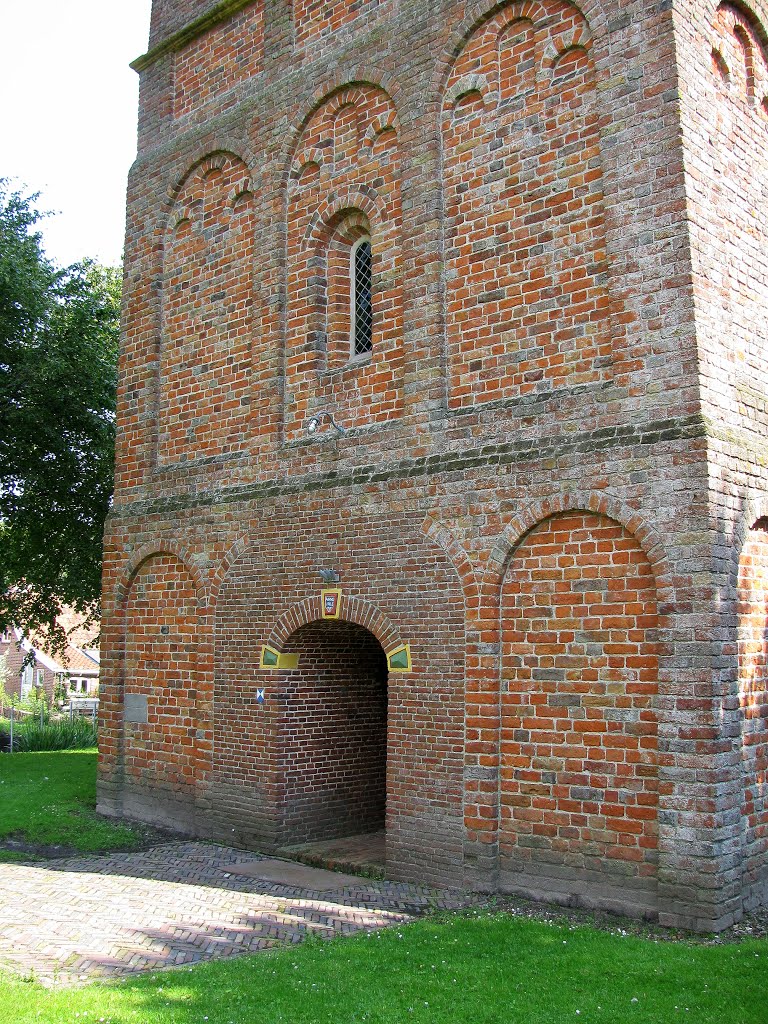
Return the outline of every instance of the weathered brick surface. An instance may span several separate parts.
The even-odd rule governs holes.
[[[657,605],[652,567],[637,540],[611,519],[580,513],[553,516],[532,531],[517,549],[506,574],[502,595],[501,870],[524,870],[531,861],[591,870],[614,878],[615,886],[647,885],[656,875],[658,838],[657,819],[659,781],[656,703],[658,698]]]
[[[250,417],[253,320],[253,201],[248,170],[241,162],[224,156],[209,158],[192,173],[177,194],[165,241],[163,275],[165,281],[160,356],[157,461],[162,463],[233,454],[247,445]]]
[[[451,69],[443,99],[443,155],[445,179],[447,316],[451,407],[474,406],[478,401],[522,395],[559,386],[599,382],[608,376],[612,353],[605,245],[602,170],[590,35],[585,19],[576,9],[522,4],[512,21],[507,7],[475,30]]]
[[[374,22],[383,15],[391,14],[396,7],[397,0],[355,0],[351,3],[346,0],[295,0],[293,7],[296,47],[311,47],[333,39],[334,35],[367,22]]]
[[[259,73],[263,65],[263,26],[264,0],[256,0],[236,15],[199,36],[177,52],[174,67],[174,116],[178,118],[191,114],[204,115],[209,105],[223,106],[222,97],[239,83]]]
[[[342,620],[366,629],[384,652],[410,642],[413,670],[387,678],[386,817],[388,868],[394,876],[543,893],[703,928],[721,928],[765,896],[763,732],[758,621],[764,604],[761,517],[766,517],[766,273],[764,12],[687,0],[678,3],[445,0],[404,4],[224,3],[155,1],[150,53],[136,63],[142,74],[139,155],[129,185],[116,499],[106,538],[101,807],[170,817],[188,830],[270,850],[284,843],[300,793],[284,759],[291,728],[317,715],[317,765],[334,743],[353,742],[343,701],[362,692],[364,673],[341,685],[332,623],[320,621],[321,571],[338,572],[344,594]],[[178,774],[147,751],[139,773],[130,767],[122,695],[136,692],[127,650],[147,642],[145,681],[157,665],[162,692],[189,691],[176,651],[187,647],[194,593],[194,702],[163,718],[155,740],[191,717]],[[349,346],[349,251],[364,234],[373,248],[373,352],[353,359]],[[158,560],[165,568],[153,613],[132,603],[135,584]],[[297,676],[258,668],[263,644],[305,658]],[[347,692],[323,718],[316,702],[340,684]],[[154,656],[153,616],[174,638]],[[312,437],[304,431],[308,415],[331,412],[343,434],[326,417]],[[262,18],[246,52],[240,24]]]
[[[146,698],[146,714],[143,721],[128,721],[124,724],[122,757],[127,803],[124,809],[129,813],[131,792],[147,778],[152,778],[160,804],[182,802],[194,797],[195,788],[196,678],[196,636],[197,612],[194,582],[179,560],[171,554],[159,554],[145,559],[131,581],[125,605],[126,622],[130,625],[125,635],[124,672],[130,694]],[[156,821],[163,822],[163,812],[155,815]]]
[[[295,146],[288,191],[288,244],[284,419],[286,437],[300,438],[308,415],[333,404],[337,416],[347,427],[390,421],[402,411],[403,335],[402,286],[402,207],[400,197],[400,166],[396,111],[385,91],[362,85],[338,91],[314,113]],[[351,252],[356,240],[371,236],[374,258],[375,345],[372,353],[351,358],[350,276]]]
[[[459,879],[461,854],[464,625],[462,588],[456,571],[443,549],[422,534],[423,516],[389,513],[389,532],[382,536],[378,520],[356,507],[342,518],[325,508],[321,497],[313,496],[263,508],[259,540],[236,545],[223,567],[215,601],[213,696],[213,754],[206,783],[206,826],[216,835],[230,834],[246,845],[269,848],[331,835],[332,825],[316,807],[311,813],[320,834],[297,835],[296,802],[309,814],[307,797],[315,785],[332,799],[324,780],[334,749],[351,745],[350,714],[356,710],[359,731],[355,759],[379,750],[379,758],[368,762],[372,800],[386,772],[389,858],[404,876]],[[344,593],[340,622],[354,623],[367,638],[365,656],[355,655],[355,677],[339,662],[339,625],[334,620],[320,621],[320,569],[339,571]],[[387,686],[387,754],[385,762],[377,716],[369,715],[383,695],[365,667],[374,653],[390,650],[410,640],[414,659],[423,669],[417,674],[390,674]],[[263,643],[302,656],[298,672],[270,673],[257,667]],[[303,756],[320,769],[302,785],[295,775],[301,737],[292,735],[297,728],[314,728]],[[336,788],[339,801],[354,797],[354,789],[342,775]],[[358,831],[379,825],[365,810],[358,816]],[[422,871],[419,860],[426,842],[434,865]],[[410,571],[419,574],[419,593],[403,583]],[[255,688],[265,688],[264,705],[254,702]],[[336,693],[333,711],[322,704]],[[363,717],[367,717],[366,744],[362,732]]]
[[[739,580],[740,603],[739,608],[739,708],[742,718],[742,762],[744,792],[741,810],[743,833],[745,885],[750,902],[759,903],[768,887],[768,642],[766,636],[766,592],[768,588],[768,520],[762,518],[751,532],[742,552]]]

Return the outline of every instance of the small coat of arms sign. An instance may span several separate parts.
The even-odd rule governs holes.
[[[339,589],[324,589],[321,593],[322,617],[325,619],[339,619],[341,608],[342,591]]]

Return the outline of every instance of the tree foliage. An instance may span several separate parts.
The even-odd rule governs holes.
[[[9,191],[7,182],[0,180],[0,630],[16,625],[26,634],[49,635],[55,648],[64,642],[55,622],[64,604],[90,614],[97,614],[100,589],[102,532],[113,489],[114,421],[120,301],[120,272],[86,261],[61,270],[46,257],[36,226],[42,216],[36,207],[37,197]]]

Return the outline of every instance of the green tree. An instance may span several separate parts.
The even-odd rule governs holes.
[[[37,197],[10,191],[7,181],[0,180],[0,631],[16,625],[26,633],[48,636],[52,648],[63,646],[64,638],[55,621],[64,604],[96,616],[100,594],[102,534],[113,488],[114,420],[120,303],[120,271],[87,261],[60,270],[46,256],[36,227],[42,216],[36,207]]]

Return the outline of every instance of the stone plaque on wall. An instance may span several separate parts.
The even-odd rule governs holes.
[[[146,724],[148,720],[148,715],[147,696],[143,694],[125,694],[125,723]]]

